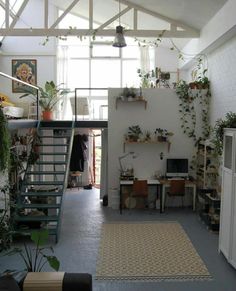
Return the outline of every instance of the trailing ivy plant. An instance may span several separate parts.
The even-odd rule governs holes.
[[[182,80],[177,84],[176,91],[176,92],[180,100],[179,107],[180,107],[179,111],[181,115],[180,119],[181,123],[181,127],[183,131],[183,133],[187,135],[187,136],[196,140],[196,134],[195,130],[196,124],[196,114],[194,104],[195,97],[190,95],[189,92],[189,85],[183,80]]]
[[[204,140],[208,138],[211,130],[209,123],[209,115],[210,99],[211,95],[209,85],[209,80],[208,85],[207,91],[201,89],[197,91],[194,95],[190,88],[188,82],[181,80],[176,87],[176,92],[180,100],[179,106],[180,106],[179,111],[181,115],[180,119],[181,123],[181,127],[186,135],[191,138],[196,142],[202,139]],[[194,103],[197,98],[201,107],[201,132],[200,136],[197,136],[196,129],[196,112]]]
[[[7,120],[2,110],[1,105],[0,108],[0,171],[4,171],[8,168],[10,160],[10,136],[9,131],[7,125]]]
[[[229,111],[231,112],[226,113],[224,120],[223,118],[217,119],[217,120],[213,129],[213,139],[212,141],[215,147],[215,149],[216,153],[220,156],[222,155],[223,145],[224,128],[236,128],[236,113]]]

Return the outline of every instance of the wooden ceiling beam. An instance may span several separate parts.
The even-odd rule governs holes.
[[[115,36],[115,30],[113,29],[98,30],[82,29],[54,29],[56,28],[50,29],[32,28],[28,29],[20,28],[16,28],[12,29],[0,29],[0,35],[5,36],[93,36],[94,34],[97,36]],[[151,37],[158,38],[161,34],[163,38],[198,38],[199,34],[183,30],[177,30],[173,31],[169,30],[165,30],[163,34],[163,30],[135,30],[129,29],[131,30],[124,30],[124,35],[132,37]]]

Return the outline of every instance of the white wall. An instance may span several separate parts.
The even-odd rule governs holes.
[[[209,75],[211,82],[212,99],[211,106],[211,122],[213,125],[217,118],[224,117],[227,112],[231,111],[236,112],[236,84],[235,80],[236,72],[236,36],[229,41],[217,49],[209,55]]]
[[[174,90],[168,89],[144,89],[143,94],[147,102],[147,109],[144,108],[144,104],[132,102],[128,103],[119,103],[116,111],[115,106],[115,97],[120,95],[121,89],[109,89],[109,102],[108,143],[108,189],[117,188],[119,185],[119,168],[118,157],[124,154],[123,149],[124,134],[128,133],[128,127],[134,125],[139,125],[144,130],[149,130],[153,132],[158,127],[164,128],[174,133],[171,139],[171,145],[169,153],[165,143],[155,144],[142,144],[126,145],[126,152],[133,151],[139,155],[135,160],[129,157],[122,160],[123,165],[133,165],[135,178],[151,178],[156,171],[161,171],[164,175],[165,171],[165,163],[167,157],[182,157],[191,159],[193,151],[193,141],[184,135],[180,126],[179,113],[179,100]],[[164,159],[160,161],[160,153],[164,152]]]
[[[37,59],[37,83],[40,87],[48,80],[56,80],[56,38],[50,38],[50,40],[44,47],[42,44],[46,37],[5,37],[1,48],[2,52],[0,56],[0,71],[10,75],[12,75],[11,63],[12,59]],[[32,1],[30,0],[15,27],[28,27],[29,22],[33,27],[39,27],[43,24],[44,17],[43,13],[44,11],[43,7],[44,3],[43,1]],[[12,84],[10,80],[0,77],[0,92],[4,93],[10,97],[13,102],[19,102],[18,96],[22,94],[12,93]],[[49,14],[51,22],[55,16],[55,7],[53,10],[53,6],[50,6]]]

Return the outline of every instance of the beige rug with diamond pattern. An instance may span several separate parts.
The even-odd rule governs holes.
[[[175,280],[209,280],[211,277],[205,265],[195,249],[181,225],[176,222],[126,222],[118,223],[105,223],[102,227],[101,238],[96,271],[96,279],[101,280],[137,280],[146,281]]]

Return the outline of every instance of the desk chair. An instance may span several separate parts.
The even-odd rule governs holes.
[[[182,199],[182,208],[184,205],[184,201],[183,201],[185,194],[185,180],[176,180],[172,179],[174,180],[170,180],[170,184],[169,191],[165,194],[167,194],[166,197],[165,201],[166,199],[167,201],[167,197],[173,198],[176,197],[181,197]],[[166,200],[164,203],[165,203],[164,205],[166,204]]]
[[[135,198],[141,198],[143,199],[144,207],[146,207],[148,202],[147,200],[148,198],[148,185],[147,180],[134,180],[133,183],[132,191],[129,196],[128,199],[128,203],[127,201],[126,205],[129,209],[137,207],[136,206],[136,202]]]

